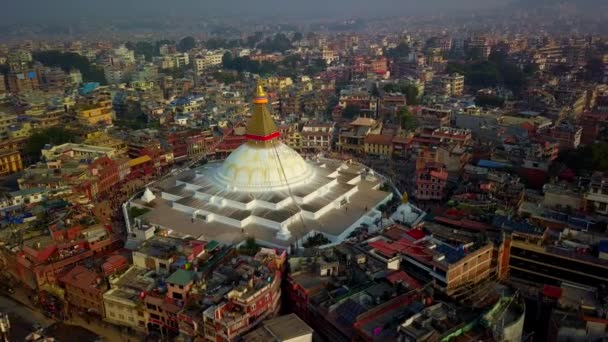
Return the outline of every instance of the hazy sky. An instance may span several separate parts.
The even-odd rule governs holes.
[[[510,1],[511,0],[0,0],[0,18],[25,20],[34,22],[44,17],[57,19],[62,18],[93,17],[124,16],[177,16],[181,15],[190,16],[203,16],[208,15],[231,16],[248,14],[254,16],[313,17],[324,17],[337,15],[345,17],[350,16],[406,15],[412,13],[435,11],[443,12],[454,9],[462,9],[491,8]]]

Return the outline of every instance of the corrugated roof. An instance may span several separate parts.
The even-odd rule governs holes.
[[[192,282],[194,278],[194,272],[182,269],[177,269],[166,281],[166,282],[172,284],[181,286],[185,286]]]
[[[150,156],[146,155],[133,159],[129,160],[128,164],[129,164],[130,167],[136,166],[152,160]]]

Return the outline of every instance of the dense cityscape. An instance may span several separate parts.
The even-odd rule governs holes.
[[[187,13],[182,2],[165,15],[127,15],[110,15],[94,6],[71,20],[41,6],[31,21],[17,15],[0,19],[0,328],[3,341],[430,341],[608,341],[608,5],[600,1],[512,1],[509,5],[457,8],[457,2],[440,10],[425,4],[419,13],[399,13],[403,7],[378,0],[377,12],[340,17],[342,3],[330,0],[323,14],[308,14],[309,4],[297,2],[290,15],[271,17],[258,14],[250,3],[225,16],[216,3],[204,17],[205,3]],[[14,8],[22,13],[30,0]]]

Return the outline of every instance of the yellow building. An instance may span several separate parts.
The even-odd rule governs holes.
[[[4,176],[12,174],[17,172],[23,170],[23,166],[20,153],[18,150],[13,150],[11,151],[4,151],[0,152],[0,176]]]
[[[8,138],[11,139],[16,139],[25,138],[30,137],[32,129],[32,125],[28,122],[26,122],[19,125],[12,126],[8,131]]]
[[[299,132],[295,131],[287,135],[286,140],[287,145],[291,148],[296,150],[300,150],[302,147],[302,134]]]
[[[276,90],[281,90],[285,88],[289,87],[293,85],[293,81],[291,78],[287,77],[269,77],[263,80],[262,79],[262,84],[264,87]]]
[[[370,134],[365,137],[364,142],[364,150],[366,154],[387,157],[391,157],[393,150],[393,146],[392,142],[393,138],[391,135],[381,134]]]
[[[9,127],[17,123],[17,115],[8,114],[1,112],[0,113],[0,140],[7,139],[8,137]]]
[[[105,132],[100,130],[87,133],[83,142],[83,144],[88,145],[111,148],[117,150],[116,156],[124,156],[128,153],[128,148],[127,144],[123,141],[119,139],[112,137]]]
[[[104,124],[111,125],[114,118],[114,112],[112,108],[112,104],[110,99],[102,99],[102,100],[90,102],[82,105],[78,106],[76,110],[77,115],[77,119],[80,123],[90,125]]]

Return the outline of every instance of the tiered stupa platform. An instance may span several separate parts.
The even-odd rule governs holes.
[[[380,220],[380,212],[375,209],[392,198],[392,194],[379,190],[383,182],[360,165],[329,159],[306,160],[279,140],[278,133],[267,108],[267,98],[259,86],[254,101],[254,112],[247,128],[247,143],[238,148],[224,162],[213,162],[194,170],[188,170],[152,186],[156,197],[151,211],[140,217],[138,221],[158,226],[196,237],[202,236],[206,239],[213,239],[226,243],[235,243],[251,236],[271,246],[286,247],[315,233],[322,233],[333,242],[342,241],[355,229],[363,225],[371,226]],[[151,206],[141,199],[130,202],[136,206]]]

